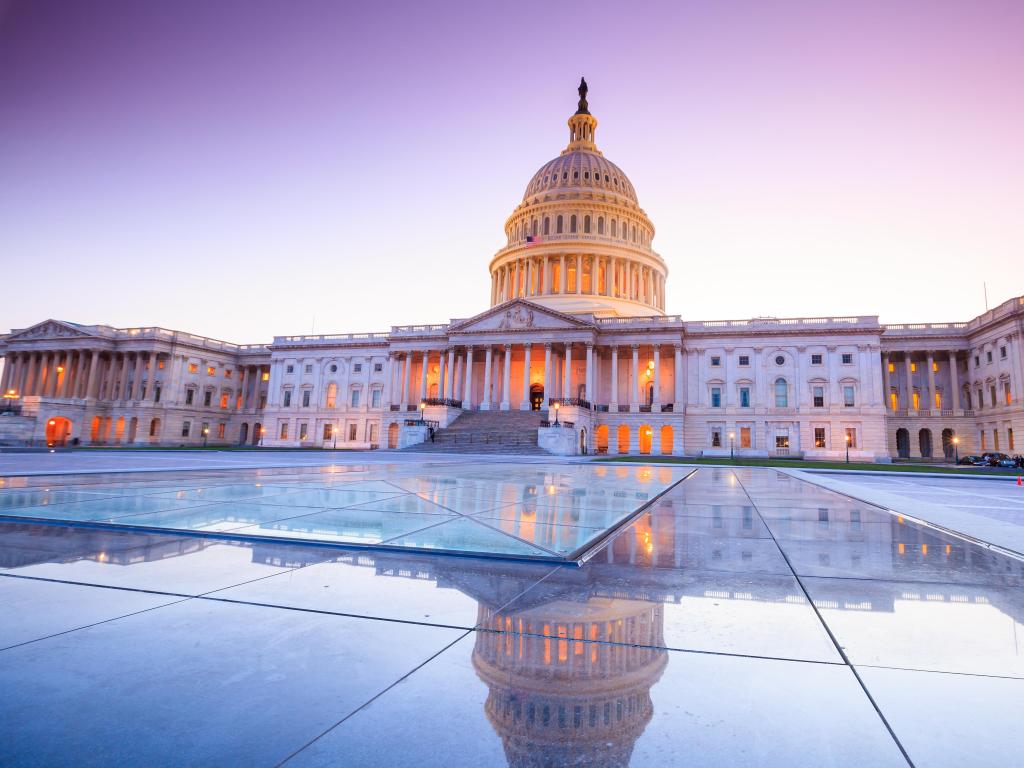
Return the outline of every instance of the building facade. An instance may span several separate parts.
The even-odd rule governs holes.
[[[691,321],[665,312],[666,263],[651,246],[655,232],[627,176],[597,149],[596,128],[581,81],[579,108],[570,118],[567,148],[533,175],[519,204],[505,223],[506,244],[490,259],[490,308],[475,317],[431,325],[395,326],[389,332],[275,337],[271,344],[238,345],[162,328],[119,329],[50,320],[0,337],[3,365],[0,443],[115,445],[257,445],[283,447],[398,448],[424,439],[423,419],[443,428],[466,412],[538,411],[539,443],[555,453],[790,456],[886,461],[895,458],[951,458],[954,453],[1015,452],[1024,416],[1017,399],[1024,377],[1024,297],[1015,298],[967,322],[882,325],[876,316]]]

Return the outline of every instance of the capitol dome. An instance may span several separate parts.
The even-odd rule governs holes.
[[[589,112],[586,81],[580,80],[578,110],[568,119],[569,143],[559,156],[541,166],[528,183],[522,201],[505,223],[507,243],[491,260],[492,306],[522,297],[564,312],[602,316],[644,316],[664,314],[664,285],[668,267],[651,246],[655,228],[639,204],[635,189],[621,168],[605,158],[594,141],[598,122]]]

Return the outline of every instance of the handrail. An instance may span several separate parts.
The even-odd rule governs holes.
[[[548,404],[552,406],[557,404],[561,407],[576,407],[588,410],[592,409],[592,406],[590,402],[581,398],[552,398],[554,397],[548,399]]]

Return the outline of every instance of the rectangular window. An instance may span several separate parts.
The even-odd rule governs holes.
[[[981,450],[984,451],[986,450],[986,433],[984,430],[980,430],[980,440]]]
[[[160,402],[162,390],[161,386],[156,386],[154,394],[154,402]]]
[[[217,437],[220,439],[224,439],[226,434],[226,423],[218,423],[217,432]]]
[[[819,408],[824,407],[824,387],[820,386],[815,386],[812,391],[813,399],[813,407]]]
[[[751,448],[751,427],[740,427],[740,448]]]
[[[938,372],[939,368],[938,363],[933,361],[932,366],[932,371],[936,373]]]
[[[209,435],[209,424],[205,422],[201,424],[201,435],[205,438]]]
[[[228,369],[224,369],[224,378],[227,379],[231,379],[232,377],[232,370]]]
[[[189,363],[188,368],[188,372],[191,373],[197,373],[198,371],[198,364],[194,363]]]
[[[220,400],[220,409],[227,409],[229,401],[229,393],[222,393]]]
[[[822,365],[823,361],[823,355],[819,353],[811,354],[811,365]]]
[[[1002,359],[1006,359],[1007,357],[1007,350],[1006,346],[1001,346],[1000,349],[1000,358]]]
[[[291,402],[291,398],[292,390],[285,390],[283,394],[283,407],[290,407]]]
[[[917,370],[917,363],[912,362],[911,365],[911,372],[916,374]]]
[[[157,367],[159,369],[164,369],[165,365],[165,361],[161,358],[158,362]]]
[[[992,351],[987,349],[986,354],[986,359],[987,363],[991,363],[993,360]]]
[[[285,369],[287,374],[290,374],[294,372],[294,366],[290,364],[288,364]]]
[[[850,513],[850,521],[852,530],[861,530],[861,514],[859,510],[852,510]]]
[[[847,365],[853,365],[853,357],[852,353],[842,353],[842,364]]]
[[[821,427],[814,427],[814,448],[822,448],[826,448],[825,428]]]
[[[775,437],[775,445],[776,449],[789,449],[789,437],[788,433],[785,434],[777,434]]]
[[[303,422],[299,424],[299,440],[302,441],[306,440],[308,437],[308,422]]]
[[[827,527],[829,522],[829,510],[826,508],[818,508],[818,521],[820,526]]]
[[[741,387],[739,391],[740,397],[740,407],[746,408],[750,407],[750,387]]]
[[[215,366],[207,366],[207,367],[206,371],[208,376],[214,376],[216,371]]]
[[[371,394],[371,407],[376,408],[380,408],[381,404],[382,390],[378,389],[374,389]]]
[[[322,439],[326,441],[326,440],[330,440],[333,436],[333,425],[328,423],[323,425],[323,432]]]
[[[190,433],[191,421],[185,421],[182,423],[181,436],[184,437],[189,437]]]
[[[350,404],[352,408],[359,407],[360,403],[360,390],[354,389],[351,393]]]
[[[711,367],[719,367],[721,363],[721,359],[720,356],[711,356]]]
[[[894,388],[890,393],[890,399],[891,409],[895,411],[898,409],[898,393]]]
[[[711,433],[711,447],[721,447],[721,431],[717,429],[713,429]]]
[[[845,438],[847,443],[850,448],[857,448],[856,435],[856,428],[845,428]]]
[[[888,364],[888,369],[889,373],[894,373],[895,371],[895,363],[891,362],[889,363]]]
[[[715,408],[721,407],[721,389],[717,387],[713,387],[711,390],[711,406]]]
[[[349,432],[348,441],[355,441],[357,438],[357,425],[353,423],[349,425]]]
[[[1015,449],[1013,429],[1008,427],[1007,431],[1008,445],[1008,450],[1013,450]]]
[[[1012,400],[1010,384],[1009,382],[1004,382],[1004,397],[1005,405],[1012,405]]]
[[[1000,451],[999,429],[993,429],[993,447],[995,451]]]
[[[304,367],[304,373],[306,374],[310,374],[313,372],[313,368],[312,364],[306,364]]]
[[[750,363],[749,356],[745,355],[739,355],[739,365],[744,367],[749,366]]]
[[[913,410],[920,410],[920,392],[914,391],[912,396]]]
[[[940,391],[935,391],[935,409],[942,409],[942,395]]]
[[[843,389],[844,407],[853,407],[855,404],[855,388],[851,385],[844,385]]]
[[[186,405],[192,405],[194,401],[195,389],[186,389]]]
[[[382,372],[383,370],[383,364],[381,363],[374,363],[373,370],[375,372]]]
[[[212,391],[206,391],[204,394],[204,406],[209,408],[212,404]]]
[[[311,391],[307,389],[302,391],[302,407],[309,407],[310,401],[310,397]]]
[[[979,367],[980,365],[980,360],[979,356],[975,355],[974,358],[974,363],[975,367]]]
[[[353,365],[353,372],[358,373],[362,371],[362,364],[360,363],[356,363],[354,364]]]
[[[995,385],[990,385],[990,396],[991,406],[994,407],[998,404],[997,403],[996,389]]]
[[[270,376],[269,372],[264,372],[261,377],[261,380],[265,382],[269,381]]]

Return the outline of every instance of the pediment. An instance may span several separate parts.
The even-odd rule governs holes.
[[[476,316],[451,325],[448,334],[456,334],[501,331],[552,330],[584,330],[593,328],[592,324],[567,314],[556,311],[532,302],[519,299],[506,302]]]
[[[57,320],[49,319],[25,329],[14,331],[7,337],[7,341],[22,341],[42,339],[58,339],[91,338],[96,334],[89,333],[75,325]]]

